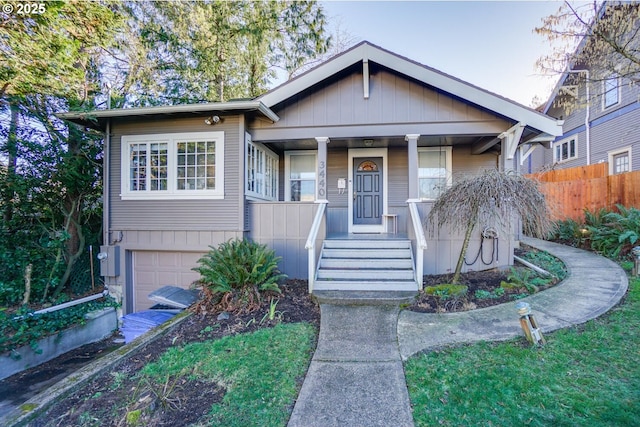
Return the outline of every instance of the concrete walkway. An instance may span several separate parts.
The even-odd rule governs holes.
[[[414,426],[402,363],[397,343],[396,327],[399,309],[397,305],[362,305],[358,306],[321,304],[321,324],[318,345],[288,425],[289,427],[386,426]]]
[[[522,237],[521,242],[548,252],[562,260],[568,268],[568,276],[563,282],[545,291],[522,299],[531,305],[532,312],[543,332],[547,332],[582,323],[595,318],[606,312],[616,305],[626,293],[628,286],[628,277],[618,264],[608,259],[580,249],[532,238]],[[418,352],[456,343],[469,343],[479,341],[494,341],[510,339],[523,334],[518,321],[515,302],[467,312],[443,314],[426,314],[404,311],[400,315],[398,321],[398,342],[403,360]]]
[[[398,305],[349,305],[321,304],[321,327],[318,345],[288,425],[289,427],[390,426],[413,426],[413,420],[401,361],[419,352],[457,343],[504,340],[523,335],[514,302],[493,307],[466,312],[443,314],[425,314],[399,310]],[[544,332],[583,323],[604,313],[617,304],[627,291],[628,279],[625,272],[615,263],[607,259],[585,251],[536,239],[522,238],[523,243],[546,251],[563,260],[569,271],[568,277],[560,284],[543,292],[523,299],[531,304],[533,314]]]

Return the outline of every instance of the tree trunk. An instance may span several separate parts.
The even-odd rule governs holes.
[[[18,152],[17,132],[19,116],[19,107],[12,99],[9,103],[10,111],[10,122],[5,150],[7,154],[7,174],[4,188],[2,190],[2,203],[4,206],[3,218],[5,226],[9,228],[14,212],[13,206],[15,193],[14,188],[16,180],[16,172]]]
[[[452,280],[452,284],[458,284],[461,275],[461,271],[468,248],[471,236],[474,229],[477,223],[477,213],[470,217],[469,222],[468,220],[465,236],[454,274]]]

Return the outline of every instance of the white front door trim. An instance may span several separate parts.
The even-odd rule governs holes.
[[[383,215],[388,214],[388,170],[387,148],[354,148],[348,150],[348,189],[349,193],[348,200],[348,233],[385,233],[384,220],[378,225],[354,225],[353,222],[353,168],[353,159],[360,157],[382,157],[383,163]]]

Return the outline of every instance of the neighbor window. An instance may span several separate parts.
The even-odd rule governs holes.
[[[556,143],[554,147],[554,162],[560,162],[572,159],[577,157],[577,137],[571,137],[573,138]]]
[[[285,175],[286,179],[285,196],[287,201],[314,201],[316,192],[316,151],[293,151],[285,153]]]
[[[198,198],[222,198],[224,194],[223,185],[223,172],[224,132],[207,132],[205,133],[187,133],[122,136],[122,175],[121,198],[126,199]]]
[[[619,76],[613,76],[604,80],[603,84],[604,88],[603,93],[603,108],[605,109],[618,104],[619,100]]]
[[[626,148],[614,152],[610,152],[608,156],[609,158],[609,170],[610,174],[619,174],[631,171],[631,148]]]
[[[246,134],[246,193],[247,195],[269,200],[278,200],[278,179],[279,161],[278,156],[262,145],[253,143],[249,134]]]
[[[419,194],[421,199],[435,199],[443,192],[446,187],[451,185],[452,170],[451,147],[437,147],[433,148],[418,148],[418,166]]]

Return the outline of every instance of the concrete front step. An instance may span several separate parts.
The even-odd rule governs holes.
[[[348,280],[414,280],[414,274],[413,269],[398,269],[380,268],[378,269],[319,269],[317,273],[317,279]],[[380,267],[385,267],[387,266],[380,265]]]
[[[325,240],[318,266],[314,290],[334,290],[415,291],[419,288],[416,283],[410,241],[406,240],[349,240]]]
[[[327,258],[323,257],[320,261],[319,267],[322,269],[326,268],[349,269],[372,269],[379,268],[382,264],[385,268],[394,269],[412,269],[413,266],[411,258],[391,258],[382,260],[378,259],[362,258],[355,259],[353,258]]]
[[[359,240],[348,239],[344,240],[324,240],[324,248],[357,248],[364,249],[371,248],[402,249],[412,248],[409,240],[369,240],[365,239]]]
[[[331,291],[327,290],[314,292],[313,296],[319,304],[346,305],[392,305],[411,304],[417,295],[417,291]]]
[[[314,286],[313,292],[314,294],[318,291],[326,291],[330,290],[341,291],[410,291],[417,292],[418,286],[414,280],[398,280],[394,281],[390,280],[364,280],[316,280]]]
[[[409,249],[395,248],[328,248],[324,247],[322,251],[323,257],[332,258],[363,259],[386,259],[390,258],[392,259],[409,257],[410,259],[411,254]]]

